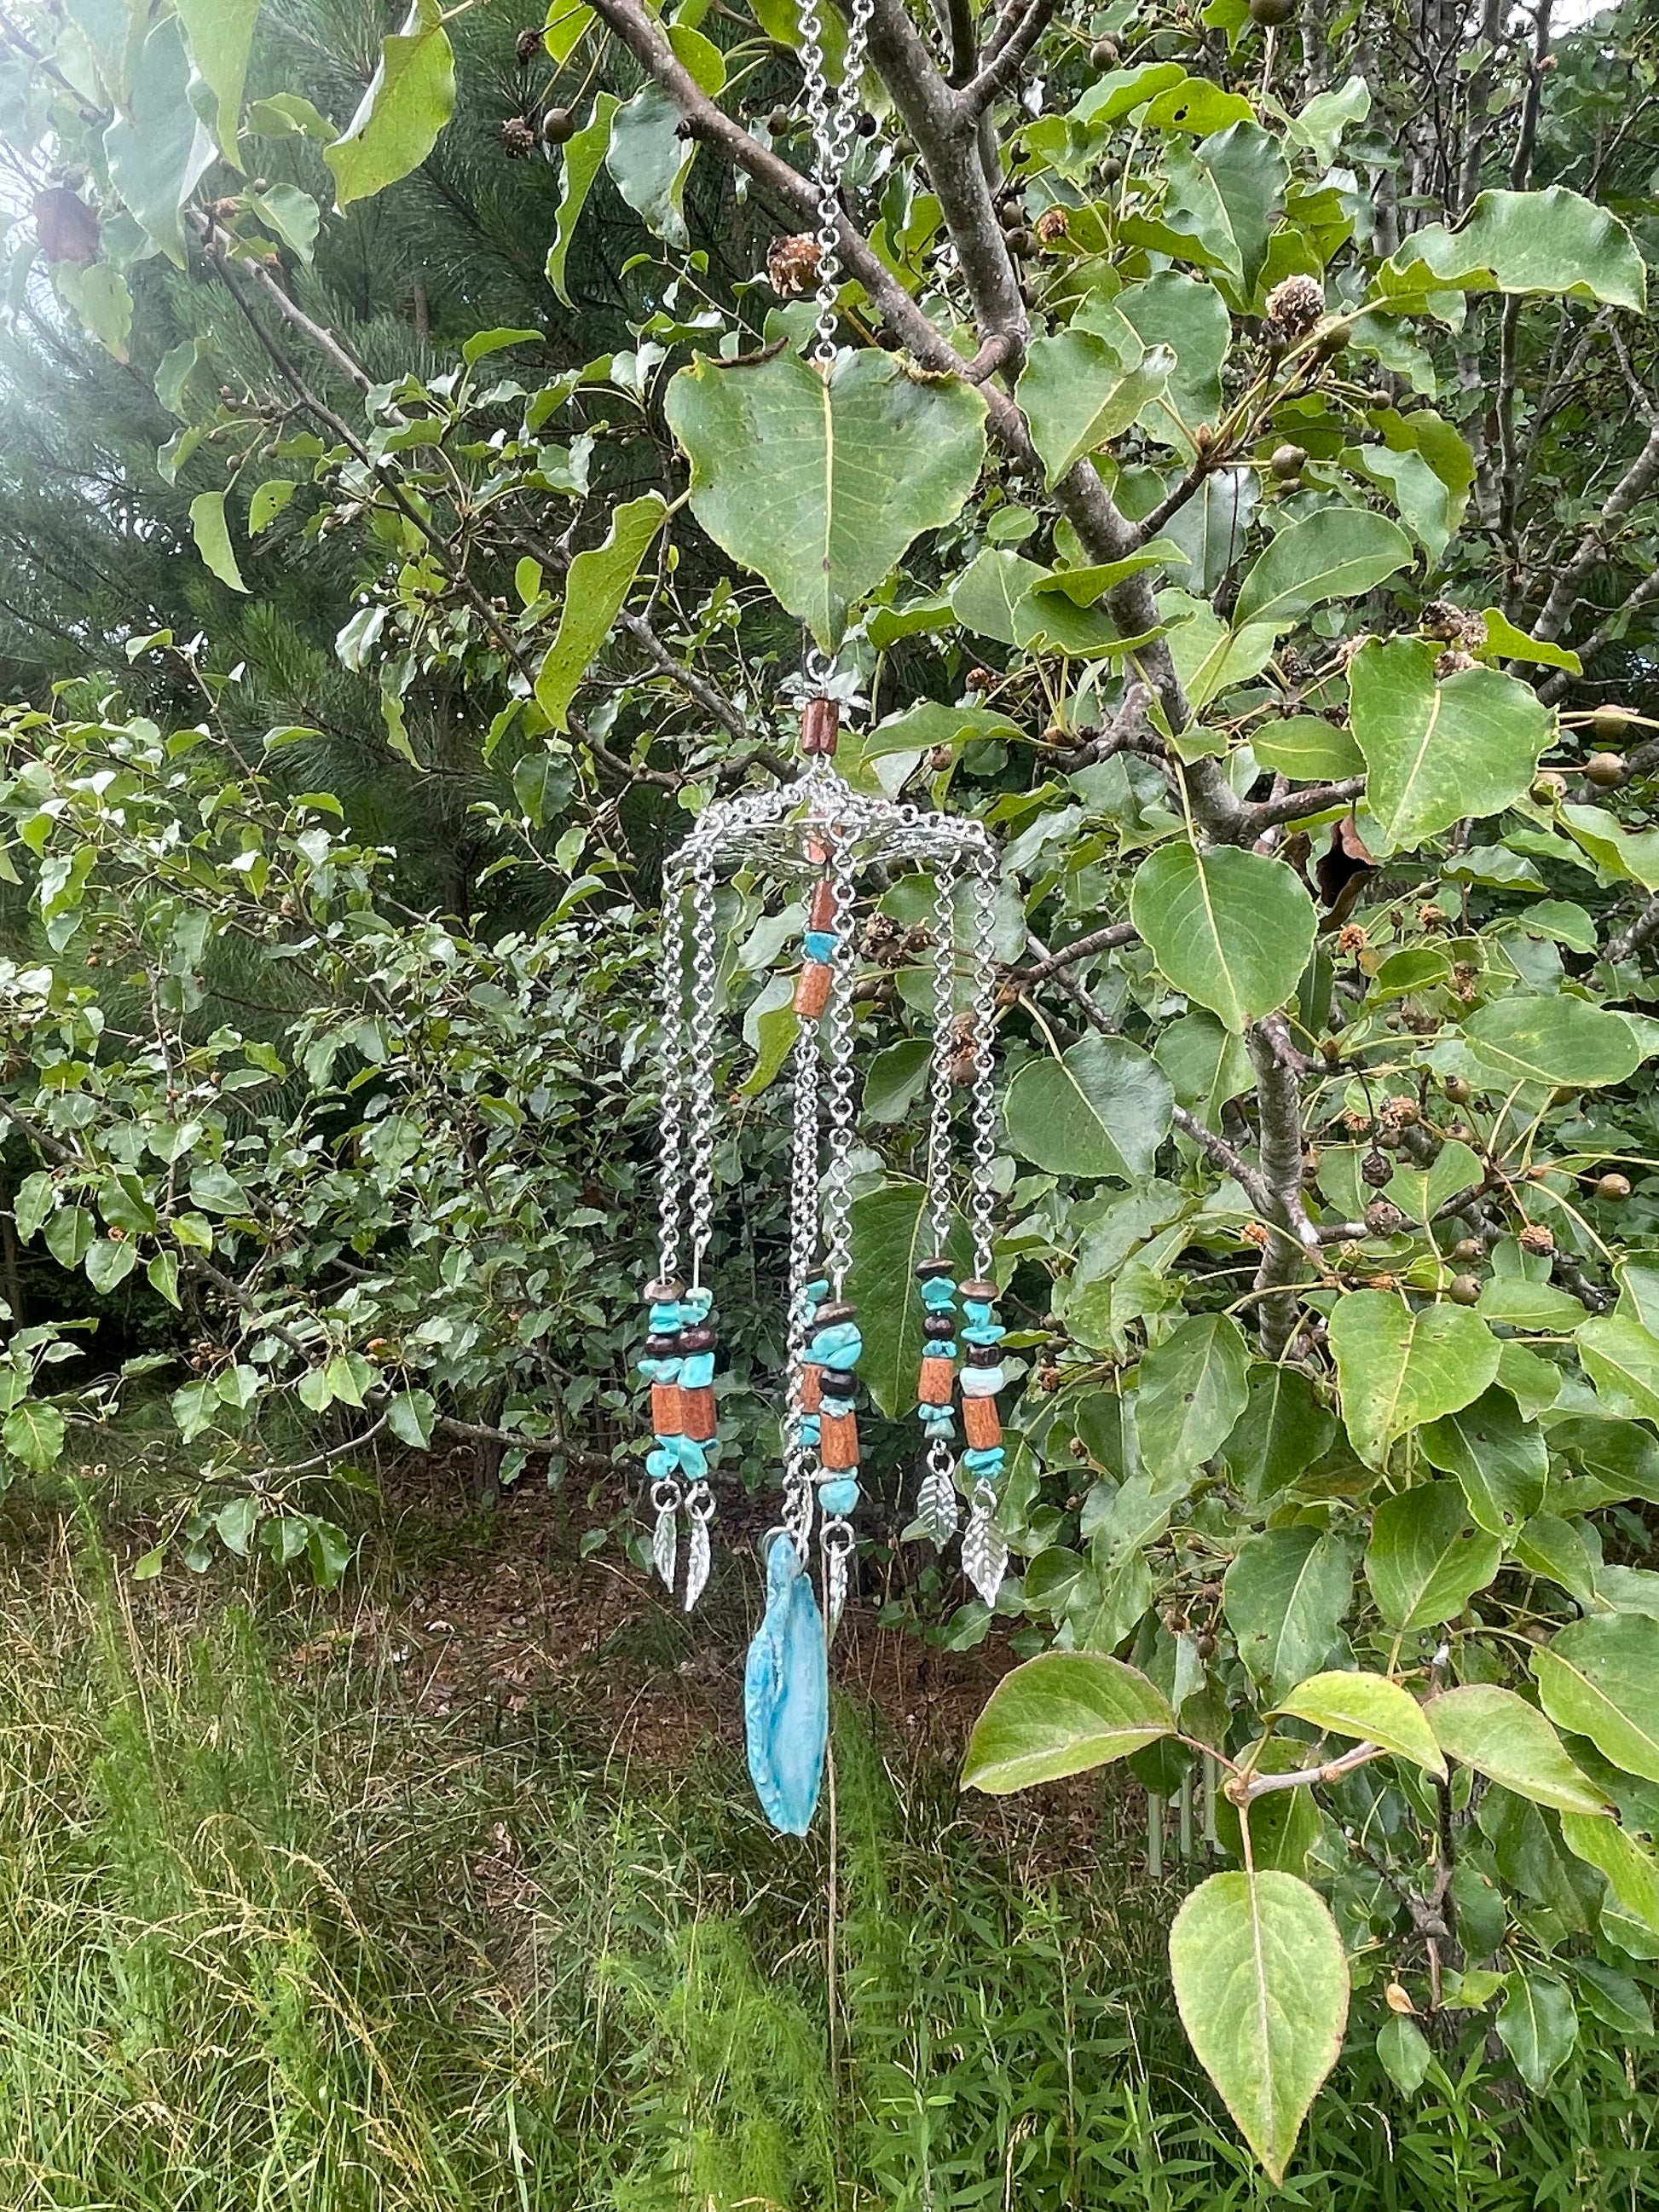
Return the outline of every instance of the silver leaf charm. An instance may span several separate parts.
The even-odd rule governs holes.
[[[695,1486],[687,1502],[689,1519],[687,1578],[684,1608],[688,1613],[695,1607],[708,1580],[711,1555],[709,1525],[714,1509],[713,1497],[704,1485]]]
[[[929,1464],[922,1475],[917,1493],[915,1532],[942,1549],[956,1534],[960,1516],[957,1489],[949,1468]]]
[[[987,1485],[976,1491],[963,1546],[963,1569],[987,1606],[994,1606],[1008,1565],[1008,1548],[997,1518],[997,1499]]]
[[[653,1562],[655,1571],[667,1588],[672,1590],[675,1582],[678,1547],[678,1504],[659,1504],[653,1534]]]

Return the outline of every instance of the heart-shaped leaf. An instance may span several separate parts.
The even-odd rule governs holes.
[[[1380,1465],[1390,1438],[1469,1404],[1496,1378],[1499,1346],[1481,1320],[1462,1309],[1445,1304],[1416,1310],[1394,1292],[1366,1290],[1340,1298],[1331,1315],[1328,1335],[1338,1370],[1344,1421],[1355,1449],[1368,1465]]]
[[[1131,890],[1131,917],[1166,978],[1178,989],[1216,1013],[1235,1033],[1284,1004],[1294,990],[1311,951],[1317,923],[1312,902],[1292,871],[1279,860],[1224,846],[1200,852],[1182,839],[1158,848],[1140,864]]]
[[[1476,1529],[1468,1517],[1461,1491],[1450,1482],[1422,1485],[1385,1499],[1374,1516],[1371,1540],[1365,1556],[1365,1577],[1383,1617],[1392,1627],[1403,1631],[1435,1626],[1460,1614],[1474,1592],[1492,1582],[1502,1561],[1500,1540]]]
[[[1349,1974],[1342,1940],[1327,1905],[1310,1885],[1287,1872],[1233,1872],[1213,1875],[1187,1898],[1170,1930],[1170,1965],[1178,2010],[1193,2048],[1273,2182],[1281,2184],[1305,2114],[1338,2056],[1348,2012]]]
[[[1527,685],[1492,668],[1469,667],[1442,681],[1435,675],[1436,647],[1419,639],[1367,642],[1350,668],[1352,731],[1368,768],[1367,805],[1381,835],[1380,853],[1408,848],[1461,819],[1499,812],[1522,796],[1533,781],[1540,755],[1553,738],[1556,719]]]
[[[1091,1769],[1140,1749],[1176,1729],[1176,1717],[1162,1693],[1146,1675],[1101,1652],[1050,1650],[1015,1668],[998,1684],[973,1730],[963,1770],[963,1785],[998,1796]]]
[[[1051,1172],[1138,1182],[1150,1176],[1158,1147],[1170,1133],[1173,1100],[1168,1079],[1150,1056],[1127,1040],[1091,1035],[1070,1047],[1062,1057],[1029,1060],[1019,1069],[1008,1086],[1003,1109],[1009,1142],[1023,1158]]]
[[[822,647],[833,650],[844,635],[850,606],[882,580],[919,533],[953,520],[973,489],[983,460],[985,402],[975,388],[958,380],[920,380],[889,354],[873,349],[842,354],[826,377],[790,352],[754,366],[728,368],[702,358],[672,379],[665,404],[669,425],[692,462],[691,504],[699,521],[725,551],[763,576],[787,611],[806,622]]]
[[[1017,387],[1017,398],[1025,413],[1050,486],[1085,456],[1125,433],[1166,384],[1176,358],[1169,346],[1155,345],[1143,352],[1137,339],[1127,348],[1127,359],[1105,338],[1087,330],[1073,328],[1032,343]]]

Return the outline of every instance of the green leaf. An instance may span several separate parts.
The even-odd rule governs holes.
[[[1492,1582],[1502,1561],[1502,1545],[1497,1538],[1475,1528],[1468,1518],[1461,1489],[1449,1482],[1419,1486],[1386,1498],[1376,1509],[1365,1561],[1366,1580],[1389,1627],[1403,1632],[1436,1626],[1462,1613],[1474,1592]]]
[[[1582,662],[1576,652],[1551,642],[1535,640],[1510,623],[1499,609],[1489,607],[1483,611],[1486,631],[1485,650],[1488,655],[1561,669],[1577,676],[1583,674]]]
[[[988,548],[980,553],[956,580],[950,592],[950,609],[958,623],[978,635],[1010,645],[1019,643],[1021,624],[1016,615],[1037,583],[1048,580],[1052,573],[1007,548]]]
[[[1198,1468],[1222,1447],[1244,1409],[1249,1394],[1249,1353],[1237,1323],[1226,1315],[1206,1315],[1189,1318],[1140,1361],[1135,1406],[1136,1430],[1144,1462],[1164,1471]]]
[[[361,1408],[364,1403],[364,1394],[373,1382],[374,1373],[366,1358],[356,1352],[334,1354],[325,1364],[323,1373],[331,1400]]]
[[[1516,992],[1480,1007],[1463,1022],[1463,1033],[1480,1059],[1510,1083],[1529,1082],[1589,1089],[1626,1080],[1640,1063],[1644,1052],[1633,1030],[1620,1016],[1567,993],[1552,994]]]
[[[1376,2045],[1378,2059],[1395,2087],[1406,2096],[1415,2096],[1425,2079],[1433,2059],[1432,2049],[1414,2020],[1406,2015],[1390,2013],[1378,2031]]]
[[[861,1109],[865,1119],[885,1122],[901,1121],[926,1090],[933,1049],[927,1038],[906,1037],[875,1054],[869,1063],[865,1080]]]
[[[1588,1737],[1617,1769],[1659,1782],[1659,1620],[1638,1613],[1602,1613],[1582,1619],[1560,1630],[1549,1645],[1534,1650],[1530,1660],[1545,1709],[1562,1729]]]
[[[545,27],[543,33],[543,46],[554,64],[562,67],[595,19],[586,0],[549,0]]]
[[[15,1229],[20,1243],[29,1243],[58,1208],[58,1196],[52,1175],[41,1170],[26,1176],[17,1188],[12,1207]]]
[[[1609,811],[1587,805],[1563,804],[1559,810],[1559,819],[1579,846],[1603,868],[1623,880],[1634,881],[1650,891],[1659,890],[1659,829],[1630,833]]]
[[[99,1238],[91,1243],[82,1265],[91,1287],[101,1295],[116,1288],[133,1270],[137,1263],[137,1248],[131,1239]]]
[[[1350,732],[1317,717],[1303,715],[1284,721],[1265,723],[1250,732],[1250,749],[1261,766],[1297,781],[1341,780],[1364,772],[1364,761]]]
[[[240,168],[238,134],[245,82],[261,0],[176,0],[195,72],[205,97],[196,102],[214,131],[221,151],[234,167]]]
[[[398,1393],[389,1400],[386,1407],[386,1419],[391,1432],[401,1441],[416,1449],[425,1449],[429,1447],[436,1415],[435,1402],[430,1392],[421,1388]]]
[[[1349,668],[1353,732],[1368,769],[1367,805],[1382,836],[1382,853],[1409,848],[1460,819],[1498,812],[1522,796],[1534,778],[1539,756],[1554,738],[1555,717],[1525,684],[1492,668],[1469,667],[1442,681],[1435,678],[1436,647],[1419,639],[1367,641]]]
[[[1083,458],[1126,433],[1167,382],[1176,358],[1169,348],[1155,346],[1142,356],[1137,341],[1127,362],[1110,343],[1091,331],[1073,327],[1032,343],[1016,389],[1016,399],[1026,413],[1034,443],[1043,462],[1050,487]]]
[[[859,1308],[866,1348],[859,1372],[878,1408],[890,1419],[902,1419],[914,1408],[922,1340],[922,1306],[913,1272],[920,1261],[934,1255],[925,1189],[919,1182],[890,1182],[855,1200],[851,1210],[853,1256],[846,1294]],[[962,1273],[969,1263],[969,1246],[959,1224],[953,1224],[949,1253]]]
[[[1571,1522],[1553,1513],[1535,1514],[1515,1536],[1513,1548],[1517,1560],[1530,1571],[1554,1581],[1588,1609],[1594,1607],[1595,1595],[1595,1566],[1582,1536]]]
[[[1287,1694],[1301,1681],[1326,1666],[1338,1642],[1341,1621],[1352,1601],[1353,1568],[1349,1547],[1331,1534],[1300,1524],[1267,1530],[1245,1539],[1223,1581],[1223,1607],[1245,1668],[1275,1697]]]
[[[1588,2009],[1605,2025],[1623,2034],[1650,2035],[1654,2027],[1650,2006],[1642,1989],[1632,1978],[1599,1960],[1579,1958],[1573,1961],[1579,1994]]]
[[[1391,1438],[1468,1404],[1495,1379],[1498,1358],[1498,1344],[1482,1322],[1462,1308],[1443,1304],[1416,1311],[1394,1292],[1365,1289],[1340,1297],[1329,1319],[1328,1337],[1337,1367],[1344,1421],[1357,1453],[1370,1466],[1380,1465]]]
[[[413,0],[400,31],[384,39],[377,69],[345,132],[325,150],[324,159],[334,176],[337,209],[374,195],[411,173],[427,158],[455,109],[456,90],[453,55],[439,0]]]
[[[1425,271],[1436,286],[1476,291],[1556,295],[1642,311],[1646,299],[1645,265],[1630,231],[1619,217],[1559,185],[1538,192],[1481,191],[1464,221],[1453,231],[1437,222],[1415,231],[1378,274],[1382,290],[1396,294],[1425,287]]]
[[[200,556],[211,572],[233,590],[245,594],[247,587],[242,579],[229,534],[226,514],[226,495],[222,490],[201,493],[191,500],[189,511],[192,533]]]
[[[1167,1079],[1149,1055],[1126,1039],[1087,1034],[1057,1060],[1050,1056],[1028,1060],[1018,1070],[1005,1095],[1004,1115],[1009,1142],[1018,1154],[1050,1172],[1136,1182],[1150,1177],[1158,1149],[1170,1129],[1173,1101]]]
[[[0,1442],[7,1454],[36,1474],[46,1474],[60,1456],[67,1434],[64,1415],[55,1406],[31,1400],[12,1408],[0,1430]]]
[[[1251,1022],[1282,1006],[1292,994],[1312,950],[1317,921],[1311,900],[1292,871],[1281,860],[1225,845],[1199,852],[1182,839],[1158,847],[1142,862],[1132,885],[1130,915],[1163,974],[1177,990],[1218,1014],[1229,1029],[1240,1034]]]
[[[1659,1860],[1613,1820],[1565,1811],[1561,1821],[1562,1838],[1574,1854],[1601,1872],[1623,1910],[1654,1934],[1659,1936]]]
[[[255,491],[250,503],[248,530],[251,537],[261,534],[285,509],[298,488],[293,480],[276,478],[262,483]]]
[[[1289,173],[1278,142],[1254,122],[1239,121],[1191,148],[1172,143],[1166,156],[1167,193],[1157,228],[1166,234],[1165,246],[1230,275],[1243,298],[1253,292],[1267,254],[1267,242]],[[1139,225],[1133,216],[1121,225],[1125,237],[1135,236]]]
[[[1577,2015],[1565,1985],[1555,1977],[1530,1967],[1510,1975],[1507,1996],[1495,2019],[1496,2029],[1528,2087],[1541,2096],[1571,2054],[1577,2038]]]
[[[610,92],[597,94],[588,124],[573,136],[563,149],[562,189],[556,218],[554,242],[548,253],[544,275],[559,299],[568,308],[574,306],[565,284],[566,263],[578,220],[592,186],[605,163],[610,143],[612,121],[622,101]],[[581,0],[580,12],[587,15],[586,0]]]
[[[1492,1684],[1472,1684],[1443,1692],[1428,1700],[1422,1709],[1437,1741],[1446,1754],[1522,1797],[1565,1814],[1600,1817],[1608,1810],[1608,1801],[1569,1756],[1547,1719],[1516,1692]]]
[[[1470,1406],[1425,1425],[1420,1433],[1420,1447],[1431,1465],[1457,1478],[1477,1525],[1507,1541],[1541,1505],[1548,1468],[1548,1454],[1543,1434],[1535,1423],[1523,1421],[1510,1394],[1493,1385]]]
[[[248,194],[248,204],[257,219],[306,263],[311,262],[320,223],[319,204],[309,194],[290,185],[278,184]]]
[[[1176,1729],[1176,1717],[1163,1695],[1146,1676],[1102,1652],[1048,1651],[1016,1668],[996,1686],[972,1733],[963,1771],[963,1785],[1003,1796],[1037,1784],[1082,1772],[1127,1756]]]
[[[256,135],[274,139],[298,137],[331,143],[337,135],[337,127],[308,100],[295,93],[281,93],[252,103],[246,112],[246,128]]]
[[[215,1526],[225,1547],[238,1558],[246,1558],[260,1510],[260,1501],[255,1494],[246,1493],[228,1500],[215,1516]]]
[[[46,1249],[61,1267],[72,1270],[82,1264],[95,1233],[95,1219],[89,1210],[76,1205],[60,1209],[46,1224],[44,1237]]]
[[[125,113],[118,114],[106,131],[103,147],[112,185],[141,228],[179,266],[185,260],[181,210],[217,155],[213,138],[199,120],[187,97],[191,71],[179,17],[171,15],[153,25],[140,50]]]
[[[668,246],[684,252],[690,245],[683,210],[684,188],[697,150],[696,141],[678,136],[681,111],[668,92],[649,81],[613,114],[605,161],[621,197]]]
[[[605,544],[578,554],[570,563],[558,630],[542,663],[535,685],[536,700],[553,728],[568,731],[569,707],[581,679],[605,643],[634,583],[642,559],[661,526],[667,508],[659,493],[652,492],[616,507]]]
[[[1245,575],[1232,616],[1235,630],[1256,623],[1283,629],[1329,599],[1359,596],[1413,562],[1412,542],[1395,523],[1370,510],[1339,506],[1324,508],[1279,531]]]
[[[176,1310],[182,1309],[178,1290],[179,1263],[177,1253],[169,1249],[155,1253],[147,1263],[146,1274],[150,1285],[164,1300]]]
[[[1279,1700],[1276,1711],[1305,1721],[1328,1732],[1375,1743],[1443,1778],[1446,1771],[1439,1747],[1422,1707],[1404,1688],[1379,1674],[1336,1670],[1311,1676]]]
[[[1616,1312],[1584,1320],[1578,1330],[1578,1343],[1583,1364],[1611,1409],[1635,1419],[1659,1419],[1659,1340],[1630,1314]]]
[[[130,359],[129,343],[133,318],[133,303],[130,289],[121,274],[107,263],[99,262],[81,269],[70,263],[58,264],[52,271],[52,282],[58,294],[74,311],[85,330],[118,361],[125,364]]]
[[[1315,1396],[1309,1377],[1294,1369],[1256,1364],[1251,1374],[1246,1410],[1227,1439],[1224,1450],[1224,1462],[1250,1503],[1260,1501],[1288,1485],[1323,1455],[1336,1431],[1335,1419]]]
[[[1130,336],[1147,349],[1164,346],[1176,356],[1166,388],[1152,397],[1140,412],[1140,425],[1156,441],[1176,447],[1188,460],[1195,454],[1194,434],[1200,425],[1216,426],[1222,413],[1221,372],[1231,342],[1231,325],[1226,305],[1212,284],[1172,269],[1126,287],[1107,301],[1091,301],[1079,312],[1076,321],[1112,339]]]
[[[919,381],[888,353],[869,349],[840,355],[827,380],[791,352],[752,367],[723,368],[703,358],[672,379],[665,404],[669,423],[692,463],[691,502],[698,520],[726,552],[763,575],[787,611],[805,621],[825,651],[840,644],[851,605],[882,580],[919,533],[953,520],[975,485],[983,458],[985,402],[975,388],[957,380]]]
[[[1350,1978],[1342,1940],[1328,1908],[1311,1886],[1288,1873],[1229,1871],[1212,1875],[1187,1897],[1170,1930],[1171,1974],[1180,2016],[1194,2050],[1273,2184],[1281,2184],[1305,2115],[1340,2052],[1347,2014]]]

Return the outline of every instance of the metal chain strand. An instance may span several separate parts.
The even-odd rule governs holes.
[[[836,361],[841,206],[839,189],[855,125],[872,0],[853,0],[841,82],[832,94],[825,73],[824,21],[819,0],[804,0],[801,14],[804,91],[816,149],[814,182],[818,205],[816,359],[821,368],[827,369]]]
[[[813,1477],[815,1456],[804,1437],[804,1356],[809,1335],[807,1287],[813,1277],[818,1241],[819,1081],[820,1052],[817,1024],[803,1019],[799,1025],[794,1049],[785,1438],[784,1522],[804,1567],[806,1563],[814,1505]]]
[[[975,1276],[990,1280],[993,1255],[992,1219],[996,1199],[993,1179],[997,1131],[994,1056],[996,1008],[995,961],[995,904],[998,884],[994,860],[988,854],[975,869],[973,881],[973,967],[970,1201],[969,1209]]]
[[[826,1024],[828,1034],[828,1159],[823,1184],[823,1237],[827,1273],[836,1298],[842,1297],[850,1258],[850,1182],[854,1123],[853,1097],[854,1017],[852,994],[858,957],[853,914],[855,865],[851,839],[837,835],[830,864],[838,927]]]
[[[712,1235],[714,1102],[715,1003],[717,987],[714,893],[712,854],[698,852],[691,876],[691,1000],[685,1056],[690,1145],[689,1203],[691,1284],[701,1285],[703,1259]]]
[[[927,1191],[933,1255],[945,1256],[949,1243],[951,1220],[950,1153],[952,1108],[951,1064],[956,1043],[954,998],[956,870],[947,866],[939,871],[937,884],[933,974],[933,1033],[930,1080],[931,1102],[927,1158]]]
[[[661,1026],[658,1048],[660,1094],[661,1139],[659,1183],[659,1279],[668,1281],[678,1275],[680,1253],[685,1074],[684,974],[685,936],[684,877],[672,869],[665,878],[664,909],[665,932],[659,980],[659,1019]]]

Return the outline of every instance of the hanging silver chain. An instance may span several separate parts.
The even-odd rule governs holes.
[[[842,76],[833,94],[825,75],[824,23],[820,0],[803,0],[801,13],[804,91],[815,146],[814,183],[818,207],[816,362],[826,369],[836,361],[841,206],[839,187],[855,127],[872,0],[854,0],[849,16]]]
[[[815,1457],[803,1435],[804,1356],[809,1336],[807,1286],[813,1278],[818,1237],[819,1078],[820,1054],[817,1024],[800,1019],[794,1048],[785,1436],[784,1523],[805,1565],[814,1506],[812,1474]]]
[[[687,1024],[684,1078],[688,1105],[690,1147],[689,1201],[691,1283],[698,1286],[713,1223],[713,1160],[715,1093],[714,1060],[717,978],[714,885],[711,858],[700,851],[691,870],[691,1004]]]
[[[994,1054],[996,1003],[994,949],[997,878],[994,863],[975,866],[972,881],[973,927],[973,1068],[970,1109],[972,1131],[969,1207],[975,1276],[990,1280],[993,1254],[992,1220],[995,1201],[993,1176],[997,1131]]]
[[[933,975],[933,1036],[930,1079],[931,1100],[927,1173],[933,1255],[946,1254],[951,1226],[950,1139],[953,1102],[951,1069],[955,1047],[954,969],[956,872],[947,867],[940,869],[937,881]]]
[[[678,871],[670,871],[665,880],[664,940],[660,978],[659,1063],[659,1071],[661,1146],[659,1190],[659,1278],[667,1281],[678,1276],[680,1250],[685,1062],[684,986],[684,880]]]
[[[854,1012],[852,994],[857,964],[857,947],[853,920],[854,859],[850,838],[837,836],[830,865],[838,928],[826,1025],[828,1038],[828,1158],[823,1185],[823,1231],[826,1269],[835,1298],[842,1298],[850,1261],[850,1202],[851,1156],[854,1131],[853,1097]]]

